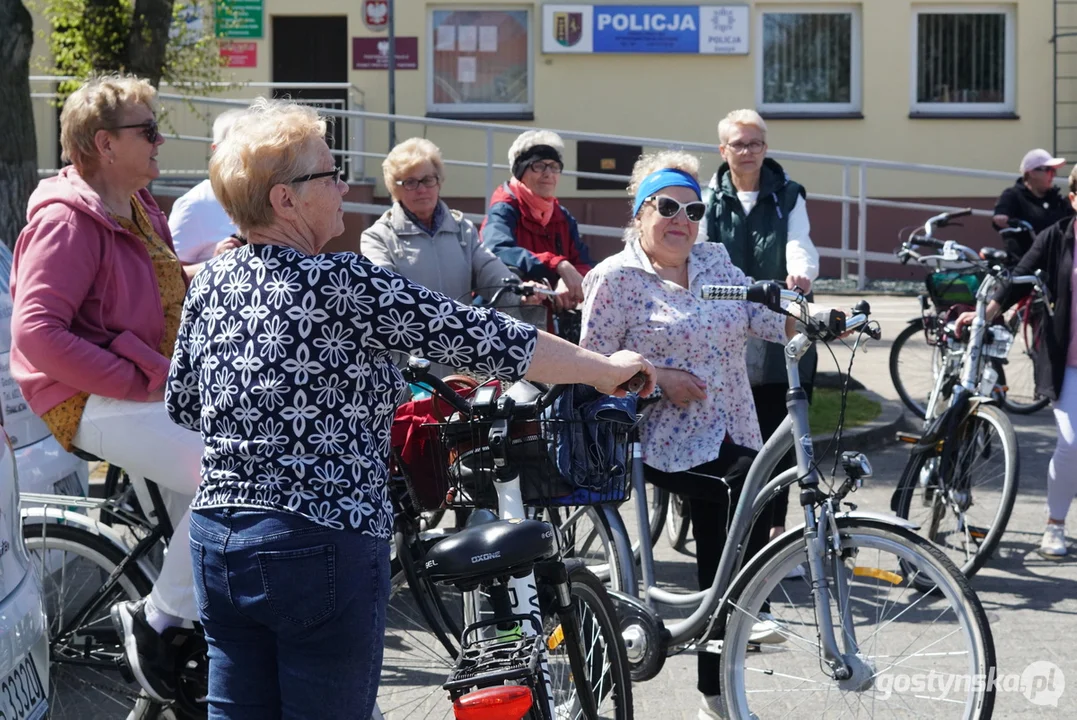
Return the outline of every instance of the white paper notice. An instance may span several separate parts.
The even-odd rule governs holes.
[[[457,79],[459,83],[475,83],[477,71],[477,58],[473,56],[460,56],[458,59],[458,77]]]
[[[478,44],[478,30],[477,26],[459,26],[458,33],[458,48],[459,52],[475,52]]]
[[[454,51],[456,38],[456,25],[442,25],[437,28],[436,41],[436,51]]]
[[[498,30],[497,26],[479,26],[479,52],[486,52],[490,53],[497,52],[498,41]]]

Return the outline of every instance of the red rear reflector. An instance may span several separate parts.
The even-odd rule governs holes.
[[[453,704],[456,720],[520,720],[532,708],[532,695],[529,687],[516,685],[507,685],[486,688],[468,693],[456,699]]]

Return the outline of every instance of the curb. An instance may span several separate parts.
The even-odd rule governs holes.
[[[900,401],[885,398],[869,390],[865,389],[857,391],[878,403],[882,407],[880,414],[875,420],[846,430],[842,437],[842,443],[845,449],[863,451],[875,449],[893,442],[895,433],[908,427],[905,407]],[[813,442],[818,446],[825,447],[833,435],[818,435],[813,437]]]

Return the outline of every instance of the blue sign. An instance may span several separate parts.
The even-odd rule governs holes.
[[[698,53],[700,49],[699,6],[594,6],[594,21],[593,52],[626,53]]]

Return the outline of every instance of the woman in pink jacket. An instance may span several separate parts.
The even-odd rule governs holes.
[[[198,434],[171,423],[162,400],[188,279],[174,252],[166,219],[146,187],[159,174],[157,154],[163,141],[156,123],[156,92],[147,81],[128,76],[107,76],[91,80],[67,98],[61,114],[61,142],[64,158],[73,164],[37,186],[28,206],[28,223],[16,242],[11,284],[13,298],[11,370],[29,404],[67,450],[82,450],[159,484],[175,531],[159,577],[149,597],[113,608],[113,620],[122,627],[131,668],[147,692],[157,701],[171,700],[173,666],[163,634],[186,619],[197,619],[188,538],[188,507],[198,487],[202,444]]]

